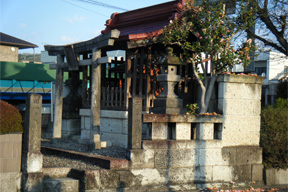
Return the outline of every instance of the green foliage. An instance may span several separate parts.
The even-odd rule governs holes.
[[[187,104],[186,106],[187,112],[193,115],[194,114],[196,114],[196,110],[199,109],[198,104],[196,103],[192,104]]]
[[[262,111],[261,118],[261,144],[263,148],[263,163],[266,168],[288,169],[288,147],[287,143],[288,139],[288,99],[283,99],[279,98],[274,106],[269,106]]]
[[[8,103],[4,101],[0,100],[0,134],[4,134],[16,132],[23,132],[22,119],[22,117],[18,109]]]
[[[184,53],[185,58],[189,60],[193,57],[194,62],[199,64],[202,60],[202,53],[210,54],[213,69],[217,72],[220,73],[226,70],[236,64],[243,63],[244,66],[250,63],[249,52],[252,48],[251,43],[251,39],[243,43],[242,47],[237,50],[235,50],[231,41],[233,36],[239,32],[252,25],[253,20],[247,13],[245,22],[240,25],[236,25],[236,18],[226,15],[224,9],[225,9],[225,5],[224,1],[220,2],[212,3],[209,1],[205,1],[198,7],[191,6],[191,0],[186,5],[182,18],[173,20],[170,25],[164,28],[163,39],[164,44],[169,45],[176,45],[181,47]],[[196,38],[191,38],[191,35]]]
[[[233,36],[246,29],[246,26],[250,26],[250,24],[243,23],[239,25],[236,24],[236,17],[226,15],[225,10],[225,1],[216,1],[218,2],[205,1],[199,6],[194,6],[194,1],[189,0],[186,4],[181,18],[175,19],[170,22],[170,24],[163,29],[162,42],[167,46],[173,46],[181,49],[183,54],[183,63],[191,63],[194,75],[201,87],[201,106],[200,113],[204,113],[207,111],[211,96],[218,73],[219,74],[230,69],[233,65],[242,63],[246,67],[250,62],[249,52],[255,47],[251,45],[253,40],[249,39],[238,47],[238,49],[234,48],[232,41]],[[203,63],[203,53],[207,54],[208,58],[211,62],[211,71],[208,75],[208,70]],[[199,75],[198,70],[199,63],[204,74]],[[248,13],[246,22],[253,22],[253,19],[250,18]]]

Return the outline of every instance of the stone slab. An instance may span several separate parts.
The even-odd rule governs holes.
[[[68,178],[57,178],[53,179],[45,179],[43,185],[43,191],[46,192],[52,192],[50,191],[57,192],[79,192],[79,181],[74,179]]]

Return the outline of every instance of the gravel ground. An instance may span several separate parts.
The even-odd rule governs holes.
[[[125,148],[122,148],[113,146],[96,150],[90,151],[88,150],[88,146],[84,144],[80,144],[76,141],[74,140],[69,140],[58,142],[52,142],[49,140],[42,140],[41,145],[43,146],[74,151],[81,152],[93,155],[99,155],[103,156],[110,157],[125,159],[127,155],[127,152]],[[67,158],[43,154],[43,167],[66,167],[78,169],[95,169],[99,168],[98,166],[84,162],[79,160],[75,160]]]
[[[87,163],[82,161],[69,159],[70,158],[65,158],[54,156],[43,155],[43,167],[46,168],[64,167],[66,167],[76,169],[99,169],[99,167],[95,165]]]

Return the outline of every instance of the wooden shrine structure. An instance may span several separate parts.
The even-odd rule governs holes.
[[[57,73],[56,82],[56,95],[54,127],[53,138],[61,138],[61,126],[62,114],[68,118],[72,116],[78,116],[80,108],[90,108],[93,118],[93,127],[98,127],[100,123],[100,109],[121,111],[128,110],[128,102],[129,98],[137,96],[143,99],[143,110],[147,111],[154,106],[154,102],[156,98],[165,89],[158,82],[157,77],[161,71],[166,66],[160,64],[166,58],[167,61],[168,52],[174,56],[179,57],[178,51],[167,50],[159,40],[163,28],[173,19],[180,16],[186,0],[177,0],[169,2],[123,13],[114,13],[106,23],[106,27],[99,36],[87,41],[61,46],[45,45],[45,49],[49,52],[49,55],[57,56],[57,64],[51,64],[49,68],[56,69]],[[196,83],[193,79],[191,66],[178,64],[175,66],[177,73],[180,77],[174,91],[185,104],[194,101],[196,97],[194,89]],[[63,76],[63,72],[69,72],[69,79],[64,83],[70,87],[70,95],[63,100],[62,98]],[[124,50],[126,54],[125,57],[109,57],[107,52],[115,50]],[[78,91],[81,86],[82,92]]]

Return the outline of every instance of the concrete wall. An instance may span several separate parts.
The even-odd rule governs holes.
[[[108,145],[111,145],[120,147],[127,148],[128,140],[128,111],[119,111],[101,110],[100,118],[100,129],[101,141],[106,141]],[[88,143],[90,136],[90,129],[91,125],[90,116],[91,114],[90,109],[80,109],[81,123],[81,131],[80,142],[83,143]]]
[[[109,141],[113,144],[111,145],[127,148],[128,142],[128,111],[115,111],[101,110],[100,118],[100,128],[101,140],[106,141],[109,143]]]
[[[222,113],[223,121],[222,127],[219,127],[220,135],[217,139],[212,137],[196,137],[196,140],[170,140],[164,139],[160,140],[153,139],[149,141],[143,141],[143,149],[139,150],[131,150],[130,159],[131,157],[131,172],[139,178],[141,178],[141,184],[146,186],[153,185],[164,185],[169,186],[178,185],[188,185],[187,187],[195,186],[198,188],[202,188],[214,186],[230,186],[229,181],[236,181],[239,185],[254,181],[257,183],[263,183],[262,149],[259,147],[260,135],[260,113],[261,107],[260,103],[261,95],[261,88],[264,78],[259,77],[232,75],[221,75],[218,79],[219,86],[218,95],[218,112]],[[200,123],[196,132],[204,128]],[[153,174],[158,177],[152,177]],[[210,126],[212,130],[214,126]]]
[[[18,61],[18,47],[7,46],[5,45],[0,45],[0,61],[19,62]]]
[[[22,140],[22,133],[18,134],[8,134],[0,135],[0,187],[0,191],[15,191],[20,190],[21,172],[21,162]]]

